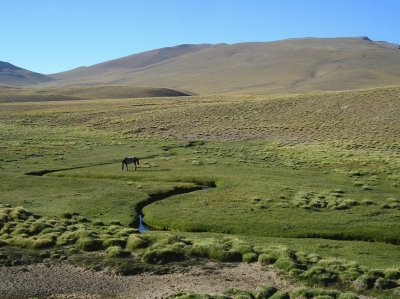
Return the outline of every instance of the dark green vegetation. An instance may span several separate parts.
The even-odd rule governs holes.
[[[358,297],[351,293],[345,293],[338,291],[334,290],[316,289],[307,289],[303,288],[295,290],[289,293],[284,292],[279,290],[272,286],[266,285],[259,287],[255,290],[251,292],[238,289],[229,289],[225,291],[223,295],[212,295],[189,293],[184,292],[175,294],[168,296],[168,299],[265,299],[269,298],[274,299],[305,298],[309,299],[313,298],[336,299],[357,299]]]
[[[31,102],[54,101],[88,100],[99,99],[110,99],[133,98],[158,97],[165,97],[188,96],[190,94],[166,88],[139,87],[137,86],[113,86],[62,88],[31,88],[10,87],[0,86],[0,103],[15,102]]]
[[[375,89],[305,96],[273,97],[258,96],[254,98],[235,96],[54,102],[0,104],[0,204],[0,249],[2,265],[36,262],[48,259],[63,260],[96,268],[113,267],[117,273],[128,274],[140,272],[150,265],[166,265],[170,262],[207,258],[227,262],[257,262],[273,266],[294,279],[319,287],[330,287],[385,297],[398,292],[400,259],[400,147],[398,140],[400,129],[399,88]],[[138,233],[133,226],[137,225],[137,213],[144,205],[144,221],[151,226],[168,229],[175,232]],[[129,154],[142,158],[138,171],[121,172],[121,159]],[[190,191],[198,185],[211,186],[217,187],[171,196],[178,191]],[[163,194],[172,195],[159,201],[150,200]],[[206,141],[189,142],[181,139],[210,139]],[[340,295],[319,294],[336,298]]]

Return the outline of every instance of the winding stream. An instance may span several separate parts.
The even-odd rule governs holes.
[[[158,201],[166,199],[173,196],[178,195],[185,194],[197,191],[206,190],[211,188],[215,188],[216,186],[215,182],[211,181],[212,182],[208,182],[201,184],[196,184],[198,185],[190,188],[176,187],[171,190],[165,192],[150,194],[148,198],[143,201],[138,203],[136,207],[136,218],[134,221],[134,226],[137,227],[140,232],[150,231],[157,230],[161,230],[160,228],[155,228],[148,225],[142,220],[144,216],[142,211],[144,207]],[[168,229],[163,228],[162,230],[166,230]]]
[[[168,191],[151,194],[144,200],[140,202],[136,205],[135,212],[136,212],[130,225],[136,228],[141,232],[156,230],[161,230],[160,228],[155,228],[148,225],[143,221],[143,213],[142,211],[144,207],[158,201],[166,199],[173,196],[178,195],[189,193],[202,190],[206,190],[217,187],[214,181],[207,181],[209,182],[193,183],[196,185],[192,187],[175,187]],[[33,171],[25,173],[25,175],[39,176],[43,176],[50,173],[76,169],[85,168],[93,166],[93,165],[89,166],[84,166],[67,168],[59,169],[47,170],[43,170]],[[105,165],[111,163],[100,163],[99,165]],[[166,230],[165,227],[163,230]]]

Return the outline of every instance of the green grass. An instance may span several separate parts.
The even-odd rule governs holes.
[[[354,117],[330,119],[316,129],[311,142],[306,135],[327,115],[333,115],[332,105],[337,100],[374,109],[373,98],[381,94],[383,107],[397,106],[396,88],[326,94],[326,115],[308,114],[309,121],[300,133],[296,133],[303,120],[301,110],[313,104],[320,105],[320,95],[261,99],[222,98],[217,104],[210,97],[180,100],[152,100],[152,106],[146,106],[146,100],[84,101],[53,103],[28,103],[0,104],[0,153],[0,204],[11,205],[9,212],[0,213],[0,247],[9,255],[10,247],[29,252],[47,252],[48,258],[73,260],[75,251],[82,255],[100,251],[111,261],[127,258],[132,252],[148,263],[161,265],[196,257],[229,262],[240,261],[270,264],[290,275],[320,285],[343,284],[352,289],[351,282],[370,272],[349,266],[352,261],[367,269],[381,269],[383,276],[363,276],[378,294],[395,280],[396,272],[386,275],[386,271],[400,268],[400,230],[399,213],[400,160],[394,130],[399,127],[396,109],[386,115],[379,109],[373,121],[359,112]],[[249,137],[234,130],[244,124],[253,129],[260,117],[252,113],[262,108],[265,124],[272,118],[265,110],[276,109],[277,131],[267,140],[241,140]],[[175,231],[173,235],[161,233],[138,234],[134,227],[139,211],[144,204],[144,221],[151,226]],[[217,136],[228,139],[236,132],[239,140],[213,140],[193,142],[175,140],[179,133],[185,138],[198,137],[197,131],[212,132],[208,139]],[[142,158],[138,171],[121,171],[121,159],[129,154]],[[281,116],[282,109],[296,110],[288,129],[279,126],[280,122],[287,123],[289,117]],[[211,188],[173,196],[177,190],[190,190],[197,185],[207,185]],[[125,259],[117,270],[131,274],[139,268],[130,268]],[[331,264],[317,264],[322,260],[341,260],[342,271]],[[25,262],[25,258],[7,258],[3,264],[9,265],[18,260]],[[279,254],[283,250],[293,250],[297,257]],[[288,136],[296,135],[298,139],[282,140],[286,130]],[[344,129],[328,134],[334,125]],[[156,198],[166,194],[172,196],[153,202]],[[363,135],[364,130],[371,130],[376,133]],[[43,171],[41,176],[26,174]],[[234,105],[240,113],[231,113]],[[237,116],[247,111],[247,118]],[[370,136],[380,133],[376,141]],[[200,116],[192,116],[195,110]]]

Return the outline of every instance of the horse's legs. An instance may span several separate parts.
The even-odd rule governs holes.
[[[137,164],[136,163],[138,162],[134,161],[135,168],[135,172],[137,168]]]

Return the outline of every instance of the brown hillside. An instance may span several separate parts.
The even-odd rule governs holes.
[[[330,39],[304,38],[261,43],[244,43],[229,45],[187,45],[156,50],[129,56],[89,67],[76,69],[71,71],[53,75],[60,80],[55,83],[60,85],[95,84],[107,84],[122,85],[133,84],[143,86],[160,86],[182,90],[189,90],[198,94],[234,92],[244,93],[253,92],[270,92],[279,93],[353,89],[400,84],[400,51],[381,42],[373,42],[366,38],[334,38]]]
[[[19,85],[23,85],[36,84],[55,80],[49,76],[48,76],[30,71],[16,66],[9,63],[0,61],[0,84],[5,85],[10,85],[14,86]]]

